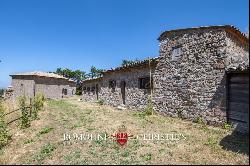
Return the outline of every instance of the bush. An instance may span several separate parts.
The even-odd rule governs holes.
[[[75,95],[82,95],[82,90],[80,89],[76,89],[76,91]]]
[[[232,125],[228,123],[224,123],[223,128],[227,130],[231,130],[232,129]]]
[[[97,102],[99,105],[103,105],[104,104],[104,100],[100,99],[102,100],[98,100]]]
[[[43,94],[36,94],[36,95],[33,100],[32,107],[32,119],[37,119],[38,117],[38,111],[39,111],[40,109],[41,111],[44,106],[45,98]]]
[[[204,126],[205,123],[203,119],[200,117],[198,116],[192,121],[199,124],[203,124]]]
[[[21,110],[22,114],[21,121],[21,128],[26,128],[30,126],[29,114],[29,110],[26,105],[26,98],[23,94],[23,96],[20,96],[19,99],[19,106]]]
[[[8,131],[7,128],[7,126],[4,120],[4,109],[1,102],[0,103],[0,149],[7,144],[8,144],[9,140],[11,140],[11,136]]]
[[[153,113],[153,109],[152,104],[148,104],[143,114],[147,116],[150,115],[154,114]]]

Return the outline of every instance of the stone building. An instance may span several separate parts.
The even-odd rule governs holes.
[[[240,110],[230,110],[233,106],[227,105],[227,73],[230,69],[243,68],[247,69],[249,65],[249,42],[248,38],[233,26],[212,26],[208,27],[191,28],[163,32],[158,39],[160,43],[159,62],[155,70],[154,81],[154,109],[159,112],[172,116],[180,116],[184,118],[193,119],[200,118],[208,124],[221,124],[227,121],[227,117],[233,121],[244,121],[241,127],[247,127],[249,123],[249,119],[240,115],[242,117],[232,117],[232,111],[239,114]],[[250,114],[248,109],[243,109],[244,115]],[[237,103],[240,109],[243,107],[244,103]],[[248,92],[248,85],[243,90]],[[236,93],[241,94],[242,92],[236,90]],[[248,76],[245,76],[244,80],[248,80]],[[243,96],[248,99],[248,94]]]
[[[10,75],[12,77],[12,81],[13,97],[15,99],[19,96],[24,95],[29,98],[33,98],[37,93],[42,93],[47,98],[56,99],[65,97],[72,96],[75,94],[76,88],[76,84],[75,82],[64,77],[53,73],[39,72],[30,72],[26,73],[22,73]]]
[[[228,25],[223,26],[213,26],[192,28],[173,30],[163,32],[158,39],[159,41],[159,57],[152,59],[153,64],[150,68],[152,79],[152,97],[153,109],[158,112],[169,116],[178,117],[194,120],[203,120],[206,124],[216,125],[230,122],[237,125],[240,130],[248,130],[249,122],[249,95],[248,91],[249,87],[249,78],[247,74],[249,71],[249,39],[235,27]],[[84,91],[88,91],[89,84],[98,85],[98,90],[92,93],[91,100],[101,99],[108,104],[116,106],[122,104],[129,108],[141,109],[146,107],[151,96],[149,87],[145,88],[141,88],[140,84],[144,83],[149,84],[149,61],[148,60],[127,66],[105,71],[102,78],[83,81]],[[87,100],[91,97],[85,92],[82,97]],[[98,94],[98,98],[93,96]]]
[[[129,108],[136,109],[140,110],[145,108],[148,103],[148,94],[150,94],[150,71],[153,77],[154,70],[157,63],[157,58],[153,58],[151,59],[142,61],[132,64],[126,66],[120,67],[113,69],[107,70],[103,72],[103,76],[99,78],[89,79],[83,81],[83,99],[90,101],[103,100],[104,102],[113,106],[125,106]]]

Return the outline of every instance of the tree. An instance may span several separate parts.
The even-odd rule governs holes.
[[[77,95],[81,95],[82,91],[81,90],[81,83],[80,85],[81,80],[85,79],[86,77],[86,73],[84,71],[78,70],[71,70],[67,68],[61,69],[63,68],[57,68],[55,73],[61,75],[65,77],[73,80],[76,81],[76,93]]]
[[[67,78],[72,79],[75,81],[79,82],[85,78],[85,72],[80,70],[76,70],[74,71],[67,68],[63,69],[61,68],[57,68],[55,73],[63,76]]]
[[[4,89],[0,89],[0,98],[4,93]]]
[[[100,77],[101,76],[103,71],[105,70],[101,69],[97,69],[96,67],[92,66],[91,65],[91,69],[89,74],[87,75],[92,78],[96,77]]]
[[[58,75],[63,75],[63,72],[61,68],[57,68],[55,73],[60,74]]]
[[[135,63],[139,61],[138,59],[134,60],[122,60],[122,64],[120,65],[124,66],[129,65]]]

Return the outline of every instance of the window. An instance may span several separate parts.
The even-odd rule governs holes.
[[[87,91],[89,92],[90,91],[90,87],[87,87]]]
[[[116,81],[115,80],[111,80],[110,82],[109,80],[109,88],[110,88],[114,89],[116,86]]]
[[[144,78],[139,78],[139,88],[142,89],[150,89],[150,77],[142,77]],[[151,82],[152,84],[152,80],[151,78]]]
[[[95,86],[92,86],[91,89],[92,92],[96,91],[95,90]]]
[[[174,60],[174,61],[179,59],[180,58],[182,53],[181,48],[181,47],[179,44],[178,46],[172,47],[172,60]]]
[[[86,89],[86,87],[83,87],[83,91],[87,90]]]
[[[67,95],[67,89],[63,88],[62,91],[63,95]]]

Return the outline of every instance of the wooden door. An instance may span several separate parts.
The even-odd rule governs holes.
[[[236,125],[236,130],[245,133],[249,133],[249,77],[248,73],[231,73],[228,77],[228,121],[234,125],[235,127]]]
[[[127,82],[123,81],[121,83],[121,91],[122,97],[122,101],[125,106],[126,102],[126,83]]]

